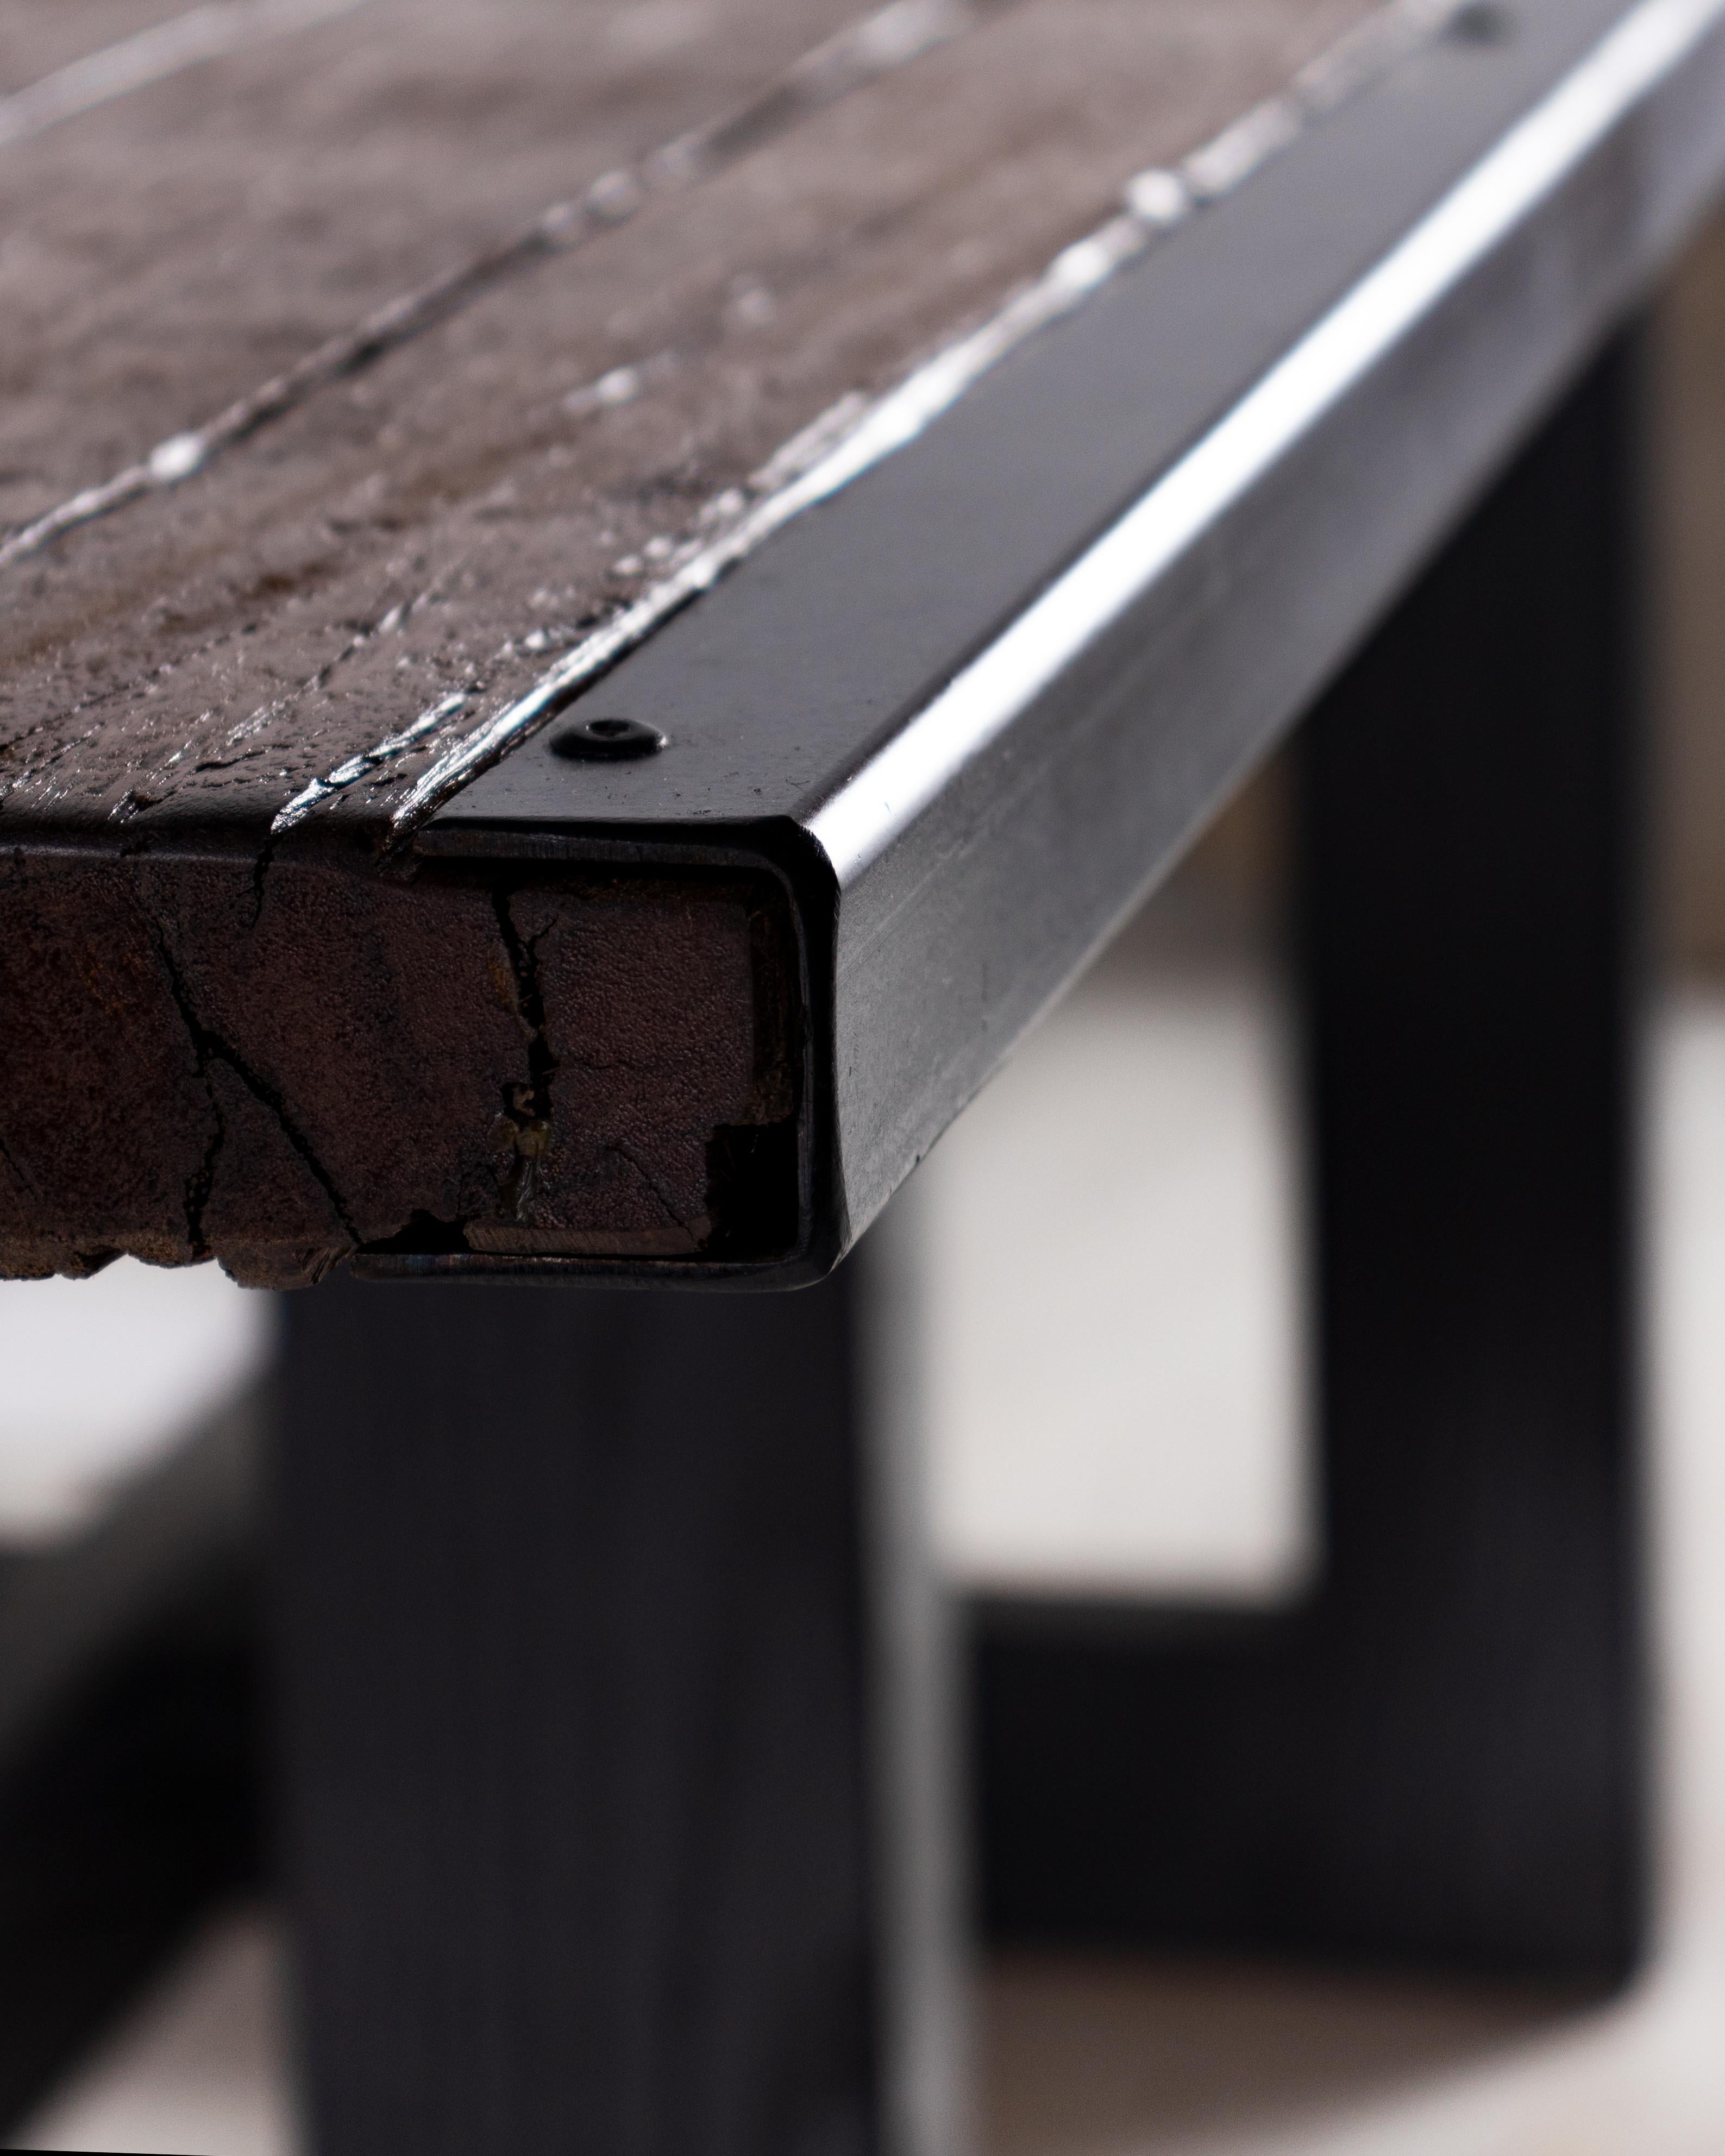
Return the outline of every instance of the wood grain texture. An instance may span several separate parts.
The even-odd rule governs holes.
[[[757,1052],[762,1002],[782,1007],[795,970],[744,962],[760,896],[644,882],[635,895],[377,862],[390,814],[435,754],[529,687],[554,655],[639,593],[715,502],[846,393],[876,393],[973,323],[1109,211],[1130,173],[1189,151],[1371,10],[1368,0],[983,0],[957,35],[821,110],[773,126],[622,223],[463,291],[423,336],[355,363],[193,473],[0,567],[0,847],[8,934],[0,970],[0,1267],[78,1269],[117,1249],[176,1262],[216,1252],[248,1279],[314,1277],[334,1256],[415,1234],[513,1247],[721,1248],[722,1130],[779,1128],[788,1064]],[[742,103],[853,19],[839,1],[367,0],[340,18],[193,69],[2,150],[0,540],[228,406],[388,301]],[[526,906],[556,950],[587,953],[547,988],[547,1009],[596,1063],[622,1040],[603,1106],[560,1080],[556,1160],[502,1189],[487,1136],[526,1072],[506,916]],[[0,0],[0,61],[10,88],[70,57],[64,7]],[[279,845],[268,827],[290,798],[443,706],[413,742],[373,757]],[[87,18],[103,35],[162,16],[100,6]]]
[[[0,1096],[7,1111],[0,1160],[0,1270],[13,1274],[87,1271],[121,1250],[167,1265],[219,1255],[232,1272],[254,1286],[299,1286],[358,1250],[474,1250],[495,1257],[768,1255],[791,1242],[797,1223],[796,1084],[781,913],[768,891],[722,880],[591,879],[548,885],[438,870],[408,884],[313,865],[275,870],[259,890],[246,860],[17,855],[0,869],[8,933],[0,942]]]

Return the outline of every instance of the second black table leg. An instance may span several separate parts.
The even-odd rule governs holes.
[[[1310,717],[1299,752],[1325,1568],[1318,1592],[1297,1613],[1225,1623],[985,1610],[979,1719],[986,1897],[993,1928],[1005,1937],[1326,1953],[1612,1979],[1631,1966],[1645,1922],[1645,1754],[1639,1542],[1635,1154],[1638,957],[1639,413],[1633,341],[1620,341],[1589,370]]]

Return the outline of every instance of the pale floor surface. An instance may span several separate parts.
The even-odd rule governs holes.
[[[172,1272],[121,1259],[90,1280],[0,1282],[0,1367],[7,1379],[0,1395],[0,1551],[43,1548],[88,1532],[110,1502],[159,1463],[188,1430],[207,1420],[254,1384],[268,1358],[273,1327],[273,1298],[241,1290],[212,1265]]]
[[[1297,1250],[1299,1224],[1284,1014],[1271,966],[1141,948],[1158,906],[1018,1050],[1009,1067],[949,1131],[919,1174],[916,1199],[924,1229],[936,1533],[948,1572],[967,1585],[1274,1601],[1299,1587],[1309,1569]]]
[[[1649,1974],[1619,2004],[1577,2012],[1483,1989],[1244,1969],[1015,1961],[989,1972],[981,2000],[982,2113],[986,2156],[1718,2156],[1725,2148],[1725,999],[1689,999],[1666,1019],[1656,1056],[1655,1333],[1657,1551],[1664,1661],[1666,1830],[1662,1941]],[[277,1935],[265,1916],[240,1912],[217,1926],[17,2140],[20,2147],[219,2156],[294,2156]],[[1261,1519],[1259,1552],[1278,1546],[1271,1507]]]

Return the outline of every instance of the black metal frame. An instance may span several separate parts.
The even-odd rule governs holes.
[[[1315,1219],[1325,1561],[1316,1598],[1293,1614],[1209,1625],[1025,1607],[982,1612],[978,1736],[987,1913],[997,1934],[1389,1958],[1615,1982],[1632,1969],[1645,1929],[1647,1756],[1640,1571],[1635,1173],[1639,1017],[1638,516],[1635,349],[1619,344],[1601,361],[1317,710],[1299,746],[1304,971]]]

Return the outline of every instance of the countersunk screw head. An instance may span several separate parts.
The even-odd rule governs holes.
[[[549,743],[553,753],[567,760],[584,761],[636,759],[656,754],[666,746],[666,737],[656,729],[635,719],[616,716],[603,716],[580,720],[557,731]]]
[[[1515,33],[1515,21],[1510,8],[1494,0],[1468,0],[1449,18],[1448,31],[1451,38],[1461,43],[1486,46],[1502,45],[1511,42]]]

